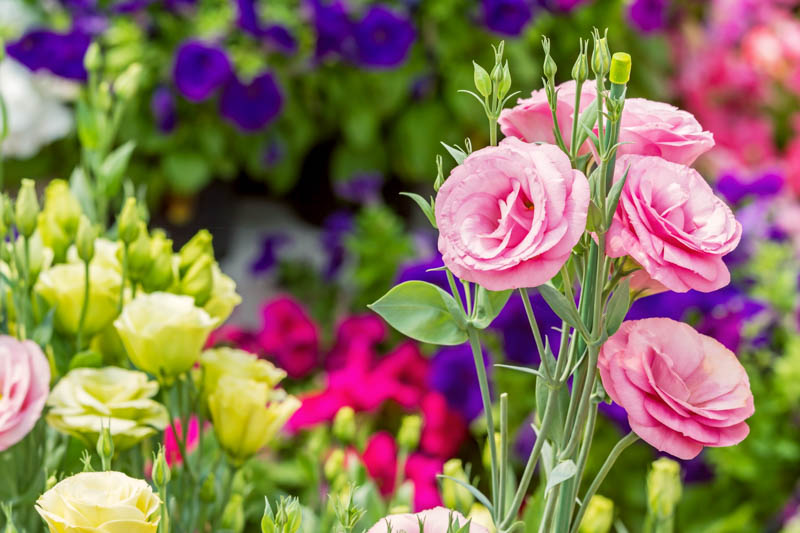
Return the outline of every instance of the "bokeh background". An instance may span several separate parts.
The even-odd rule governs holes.
[[[800,3],[792,0],[63,0],[0,0],[0,32],[7,52],[0,66],[0,90],[6,105],[9,134],[2,144],[4,187],[15,188],[21,178],[68,179],[87,139],[78,98],[89,79],[83,57],[92,40],[102,45],[102,73],[112,79],[136,62],[142,66],[137,93],[118,118],[117,144],[133,147],[126,176],[147,199],[151,215],[180,245],[199,228],[210,228],[224,270],[236,278],[244,302],[213,342],[235,344],[270,359],[289,371],[289,388],[304,397],[304,405],[290,423],[297,443],[306,443],[346,403],[368,414],[367,468],[385,492],[391,492],[396,460],[395,432],[402,412],[420,412],[425,422],[421,446],[406,468],[423,506],[437,502],[435,476],[448,458],[459,456],[481,471],[481,404],[469,350],[418,346],[392,332],[364,307],[399,280],[422,279],[445,284],[440,265],[433,231],[403,191],[432,195],[436,155],[447,155],[440,142],[485,146],[488,140],[483,111],[458,90],[472,88],[472,60],[490,66],[493,45],[504,39],[515,90],[525,96],[541,86],[541,36],[549,35],[564,81],[582,38],[594,27],[608,28],[611,48],[634,56],[628,95],[668,101],[693,113],[714,136],[717,146],[697,163],[705,176],[734,209],[745,230],[741,246],[726,259],[733,272],[732,286],[712,294],[655,295],[638,301],[629,317],[668,316],[689,322],[734,350],[748,369],[757,404],[750,437],[737,447],[708,451],[683,466],[685,489],[676,530],[690,533],[800,531],[800,519],[793,522],[800,494],[800,339],[797,303],[800,244]],[[603,489],[634,532],[645,510],[644,477],[655,452],[643,445],[631,448]],[[486,350],[495,361],[539,362],[518,296],[494,323]],[[525,421],[535,404],[524,377],[490,368],[496,388],[510,391],[520,458],[534,438]],[[293,493],[314,492],[317,483],[289,456],[284,467],[261,473],[255,483]],[[605,406],[597,457],[612,446],[626,426],[624,412]],[[556,317],[534,298],[543,327],[556,326]]]

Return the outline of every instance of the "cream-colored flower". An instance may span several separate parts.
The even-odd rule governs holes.
[[[49,424],[60,431],[78,437],[93,446],[103,427],[110,429],[116,448],[122,450],[129,448],[144,439],[164,429],[168,423],[168,415],[164,406],[152,399],[158,391],[158,383],[150,380],[145,373],[115,367],[81,368],[72,370],[55,385],[48,399],[49,412],[46,419]]]
[[[36,285],[37,291],[55,311],[55,327],[63,333],[74,335],[77,333],[84,299],[84,266],[79,263],[67,263],[54,266],[42,272]],[[88,336],[95,334],[111,324],[116,316],[120,293],[121,277],[119,273],[93,262],[89,270],[90,287],[88,308],[83,327],[83,333]]]
[[[219,320],[220,324],[224,322],[231,314],[236,306],[240,304],[242,300],[240,295],[236,291],[236,284],[234,280],[222,272],[218,264],[214,263],[212,266],[213,286],[209,300],[205,303],[204,308],[211,316]]]
[[[215,392],[209,396],[209,406],[216,436],[220,444],[234,463],[241,464],[256,453],[273,439],[291,416],[301,405],[299,400],[280,389],[273,389],[266,383],[231,375],[223,375],[218,382]]]
[[[121,255],[121,246],[120,242],[100,237],[94,241],[95,252],[90,264],[93,266],[100,266],[114,271],[121,275],[122,270]],[[83,263],[78,255],[77,248],[73,245],[67,250],[67,261],[71,263]]]
[[[84,472],[65,479],[46,492],[37,500],[36,510],[48,525],[50,533],[155,533],[158,528],[161,501],[145,481],[131,478],[120,472]]]
[[[138,368],[156,376],[161,380],[169,382],[175,377],[189,370],[197,361],[209,334],[218,323],[204,309],[196,307],[192,297],[160,292],[141,294],[125,306],[120,316],[114,323],[130,359]]]
[[[216,391],[219,380],[225,375],[249,379],[266,384],[270,388],[275,387],[280,381],[286,377],[286,372],[271,363],[243,350],[226,347],[210,349],[203,352],[200,359],[203,373],[203,393],[209,396]]]

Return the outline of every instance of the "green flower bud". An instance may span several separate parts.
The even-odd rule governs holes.
[[[143,74],[143,69],[140,63],[134,63],[129,65],[116,80],[114,84],[115,93],[125,100],[130,100],[137,92],[141,82]]]
[[[174,278],[173,256],[172,249],[172,241],[166,238],[162,233],[156,232],[151,239],[151,265],[146,275],[142,281],[145,290],[149,292],[164,290],[172,285]]]
[[[95,248],[95,241],[97,238],[97,231],[92,225],[86,216],[81,216],[76,237],[76,246],[79,258],[85,262],[90,262],[94,256]]]
[[[241,494],[233,493],[223,511],[221,522],[222,529],[233,531],[235,533],[240,533],[243,531],[245,523],[245,518],[243,506],[243,498]]]
[[[652,463],[647,479],[648,509],[658,519],[664,519],[672,516],[682,495],[682,487],[680,477],[680,464],[667,458],[660,458]]]
[[[581,39],[580,44],[581,51],[572,69],[572,77],[578,84],[585,82],[588,78],[588,62],[586,49],[588,46],[588,42]]]
[[[111,432],[109,427],[103,427],[97,439],[96,450],[102,462],[104,470],[110,470],[111,461],[113,457],[115,448]]]
[[[128,197],[125,202],[119,216],[118,223],[118,234],[121,241],[129,246],[138,236],[140,229],[139,223],[140,219],[136,199],[132,197]]]
[[[622,85],[627,84],[630,78],[631,66],[631,57],[629,54],[622,52],[617,52],[612,57],[610,69],[609,80],[613,83]]]
[[[512,80],[509,67],[508,62],[506,61],[503,68],[502,76],[497,88],[498,98],[501,100],[507,95],[510,89]]]
[[[212,503],[216,501],[217,497],[216,485],[216,481],[214,473],[210,472],[206,478],[201,486],[200,493],[200,498],[202,502],[208,503]]]
[[[488,72],[484,68],[474,61],[473,60],[474,72],[474,82],[478,91],[482,96],[487,97],[491,95],[492,91],[492,81]]]
[[[138,237],[130,245],[128,251],[128,267],[130,278],[135,281],[139,282],[144,278],[151,267],[153,262],[151,254],[151,241],[147,233],[147,228],[144,222],[139,222],[139,226]]]
[[[324,473],[328,481],[332,481],[343,471],[345,462],[345,452],[341,449],[337,448],[332,451],[325,462],[324,467]]]
[[[71,237],[75,236],[80,218],[82,214],[82,209],[77,199],[69,188],[69,184],[63,180],[57,179],[51,181],[45,189],[45,199],[43,213],[48,214],[52,213],[52,217],[56,223],[60,225],[66,234]]]
[[[285,498],[280,501],[278,514],[284,521],[282,531],[284,533],[295,533],[299,530],[302,520],[302,510],[297,498]]]
[[[38,216],[40,209],[36,192],[34,181],[29,179],[23,179],[21,187],[16,200],[15,211],[15,217],[19,233],[26,238],[30,237],[36,229]]]
[[[441,481],[441,492],[443,501],[446,507],[452,509],[456,509],[464,511],[468,510],[474,501],[474,497],[466,488],[452,480],[446,478]],[[469,484],[469,480],[460,459],[450,459],[444,465],[443,470],[443,474],[451,478],[457,479]]]
[[[4,194],[2,202],[3,202],[3,210],[2,214],[3,218],[3,224],[8,228],[14,225],[14,206],[13,206],[10,198]]]
[[[282,533],[275,522],[275,518],[267,497],[265,497],[265,509],[262,517],[261,524],[261,529],[262,533]]]
[[[112,106],[112,95],[111,86],[108,81],[101,81],[97,88],[95,101],[98,109],[108,112]],[[92,127],[99,128],[102,123],[98,117]]]
[[[193,297],[198,307],[204,306],[209,299],[211,295],[213,287],[213,268],[214,261],[212,257],[204,255],[194,262],[185,274],[180,283],[180,292]]]
[[[434,183],[434,191],[437,192],[444,183],[443,164],[443,159],[441,155],[437,155],[435,159],[437,168],[437,176]]]
[[[419,443],[422,426],[422,420],[420,416],[416,415],[410,415],[403,417],[400,428],[398,432],[397,442],[401,448],[410,451],[415,450]]]
[[[164,452],[164,448],[160,447],[153,464],[152,475],[153,482],[158,490],[161,491],[167,486],[171,478],[171,471],[167,463]]]
[[[611,55],[607,40],[607,28],[602,38],[597,28],[594,31],[594,47],[592,57],[592,67],[593,71],[597,77],[604,77],[609,72],[611,60]]]
[[[546,37],[542,37],[542,45],[545,55],[543,66],[543,75],[547,78],[548,82],[553,83],[557,72],[557,65],[553,59],[550,54],[550,40]]]
[[[610,533],[613,524],[614,514],[614,505],[613,501],[605,497],[599,495],[595,495],[590,499],[588,508],[579,526],[579,533]]]
[[[86,50],[84,57],[84,65],[87,71],[92,72],[97,72],[102,66],[102,57],[99,44],[95,41],[93,41]]]
[[[204,255],[208,255],[213,259],[214,256],[212,242],[212,236],[208,230],[202,229],[195,234],[181,249],[179,253],[180,258],[179,269],[181,277],[185,276],[186,271],[199,259]]]
[[[352,407],[346,406],[339,409],[335,416],[333,424],[333,435],[339,440],[345,443],[352,442],[355,437],[356,432],[355,413]]]

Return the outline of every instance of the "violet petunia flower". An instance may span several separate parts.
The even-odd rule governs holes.
[[[167,87],[162,85],[155,89],[151,98],[150,107],[156,124],[159,130],[164,133],[168,133],[175,129],[177,122],[177,113],[175,99],[171,90]]]
[[[484,23],[490,30],[501,35],[514,36],[519,36],[532,18],[533,12],[529,2],[525,0],[483,0],[482,4]]]
[[[236,17],[237,26],[245,32],[257,37],[261,37],[262,31],[261,25],[256,8],[256,0],[235,0],[237,11],[237,19]]]
[[[260,20],[256,4],[256,0],[236,0],[237,12],[237,24],[240,29],[256,38],[263,39],[269,42],[283,52],[288,53],[294,53],[297,49],[297,41],[287,28],[281,25],[277,24],[265,27]]]
[[[262,237],[260,250],[258,255],[252,262],[249,267],[250,271],[253,275],[264,275],[268,273],[277,265],[278,259],[278,248],[288,243],[290,239],[287,235],[281,234],[270,234]]]
[[[351,39],[353,26],[344,3],[340,0],[329,2],[322,0],[311,0],[312,15],[314,27],[316,32],[315,57],[321,59],[333,54],[348,55],[348,49]]]
[[[431,388],[441,393],[446,399],[450,407],[458,411],[467,421],[472,421],[482,413],[483,408],[478,379],[471,350],[467,343],[462,345],[442,347],[436,353],[431,361],[430,373],[429,377]],[[488,362],[484,353],[484,363]]]
[[[766,198],[770,198],[776,196],[783,188],[785,181],[784,176],[778,172],[768,171],[752,180],[744,180],[734,173],[723,173],[718,179],[716,186],[717,191],[731,204],[737,204],[747,197]]]
[[[363,66],[375,68],[388,68],[395,67],[404,62],[415,39],[416,33],[410,20],[381,5],[375,5],[368,10],[360,22],[356,24],[353,31],[357,52],[357,60]]]
[[[278,116],[283,104],[283,96],[273,75],[268,72],[264,72],[248,83],[244,83],[234,76],[230,77],[223,89],[220,101],[220,114],[245,132],[254,132],[263,128]]]
[[[343,211],[337,211],[327,217],[323,223],[322,233],[321,237],[322,245],[326,253],[327,260],[323,273],[325,279],[330,280],[335,276],[344,263],[346,250],[344,243],[345,236],[353,229],[353,219],[350,213]]]
[[[628,17],[632,25],[643,33],[657,32],[666,26],[667,10],[668,5],[666,0],[634,0],[628,9]]]
[[[384,179],[382,174],[378,172],[362,172],[354,175],[346,180],[339,180],[334,183],[334,191],[337,196],[343,199],[359,204],[370,204],[379,201],[382,187]]]
[[[191,40],[182,44],[177,53],[173,73],[175,84],[180,93],[189,100],[196,102],[204,100],[209,97],[232,76],[232,68],[228,57],[223,49],[215,45],[197,40]]]
[[[288,54],[292,54],[296,52],[298,48],[298,44],[296,39],[292,34],[285,26],[279,24],[275,24],[263,29],[263,37],[276,48],[282,52]]]
[[[35,29],[22,36],[19,40],[9,43],[6,48],[7,54],[33,71],[47,70],[58,76],[69,79],[84,81],[87,77],[87,73],[83,64],[83,59],[91,39],[88,33],[76,29],[66,33],[61,33],[43,29]]]

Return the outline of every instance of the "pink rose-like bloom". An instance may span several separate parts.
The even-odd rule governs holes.
[[[4,451],[20,441],[30,432],[40,417],[49,392],[50,368],[47,358],[36,344],[30,341],[19,341],[11,336],[0,336],[0,452]]]
[[[529,144],[511,136],[495,147],[486,147],[473,153],[454,169],[437,194],[435,209],[436,220],[440,232],[438,246],[447,267],[462,280],[475,282],[490,290],[501,290],[542,285],[557,274],[585,230],[589,198],[589,181],[580,171],[572,169],[568,157],[556,146]]]
[[[618,155],[631,154],[659,156],[672,162],[690,165],[702,154],[714,147],[714,136],[702,128],[692,114],[665,103],[639,98],[627,98],[625,104],[620,125],[619,143],[623,143],[618,149]],[[531,98],[518,100],[518,106],[503,111],[498,122],[504,135],[520,138],[527,142],[555,142],[552,117],[544,89],[533,92]],[[557,118],[564,142],[569,145],[574,112],[575,82],[569,81],[558,86]],[[594,83],[584,83],[581,92],[581,113],[597,98]],[[579,152],[583,153],[594,146],[588,140]]]
[[[308,374],[319,362],[319,336],[316,326],[302,306],[291,297],[278,297],[265,305],[262,309],[263,326],[257,337],[263,352],[275,361],[278,366],[284,369],[291,378],[301,378]]]
[[[618,160],[614,178],[620,179],[630,164],[627,180],[621,194],[618,207],[607,236],[607,255],[614,258],[629,255],[656,281],[675,292],[684,292],[693,289],[703,292],[711,292],[728,284],[731,276],[722,258],[737,247],[743,229],[727,205],[715,195],[705,180],[693,168],[669,162],[659,157],[625,156]]]
[[[432,509],[415,514],[402,514],[390,515],[382,519],[366,532],[369,533],[386,533],[390,525],[392,533],[419,533],[419,526],[420,520],[424,522],[423,533],[442,533],[447,531],[449,526],[453,521],[457,521],[459,526],[465,525],[468,520],[458,512],[441,507]],[[487,528],[471,522],[469,529],[470,533],[488,533]]]
[[[754,403],[746,372],[733,353],[713,338],[701,334],[686,324],[663,317],[624,322],[621,327],[603,346],[599,354],[598,365],[603,385],[612,399],[627,411],[629,424],[635,433],[657,449],[684,460],[695,458],[705,446],[719,447],[737,444],[749,434],[749,426],[743,421],[754,413]]]
[[[175,418],[172,425],[167,428],[164,432],[164,444],[165,458],[169,466],[183,463],[183,458],[180,451],[180,447],[176,438],[175,433],[182,439],[184,439],[182,424],[180,418]],[[189,421],[189,428],[185,440],[187,454],[192,452],[198,447],[200,435],[198,420],[196,416],[192,416]]]

